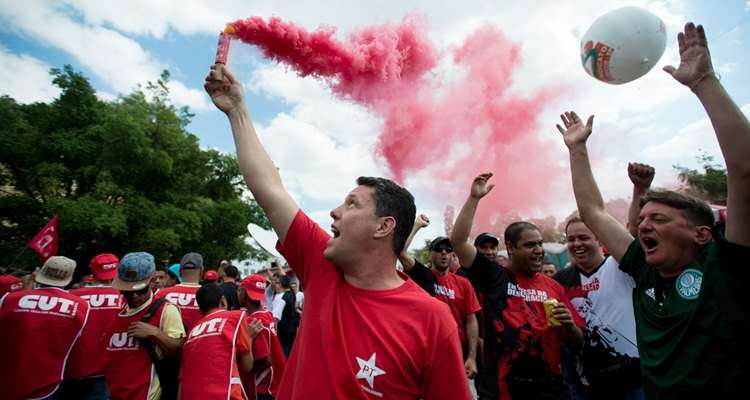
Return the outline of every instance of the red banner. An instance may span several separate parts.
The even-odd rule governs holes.
[[[39,254],[42,264],[50,257],[57,254],[58,238],[57,217],[55,215],[48,223],[26,246],[33,249]]]

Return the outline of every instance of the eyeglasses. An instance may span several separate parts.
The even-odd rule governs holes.
[[[453,252],[453,248],[449,246],[438,246],[434,248],[431,250],[437,253],[440,253],[444,251],[447,253],[449,253]]]

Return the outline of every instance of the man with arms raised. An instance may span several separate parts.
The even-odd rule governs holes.
[[[593,115],[585,125],[573,111],[562,115],[565,130],[558,125],[569,151],[575,196],[582,219],[620,264],[620,269],[634,277],[636,286],[633,297],[644,388],[648,398],[730,398],[745,397],[745,387],[750,374],[749,354],[745,339],[750,328],[750,313],[745,302],[747,261],[750,257],[750,160],[750,124],[725,91],[713,71],[703,27],[688,23],[678,37],[681,62],[678,68],[664,67],[676,80],[691,89],[702,103],[711,121],[726,163],[728,172],[728,213],[725,226],[713,227],[713,215],[707,203],[672,191],[652,191],[642,197],[637,240],[607,212],[592,173],[585,143],[592,131]]]
[[[560,354],[563,343],[579,348],[582,340],[583,321],[572,309],[562,287],[551,278],[541,273],[544,256],[543,242],[540,230],[533,224],[526,222],[515,222],[506,228],[504,237],[510,260],[508,268],[503,267],[488,258],[468,241],[474,216],[480,199],[490,192],[495,185],[486,185],[492,174],[486,173],[476,177],[472,183],[470,194],[458,216],[451,235],[451,242],[468,277],[483,296],[484,330],[484,354],[479,396],[483,399],[511,398],[524,399],[551,399],[566,398],[560,367]],[[551,313],[560,325],[552,326],[546,317],[544,302],[553,299],[558,301]]]
[[[356,187],[345,198],[343,204],[331,211],[333,238],[301,211],[284,187],[277,169],[264,150],[254,130],[243,99],[242,85],[225,68],[222,80],[217,80],[212,69],[206,80],[205,88],[218,108],[227,114],[234,135],[240,167],[248,187],[268,217],[279,239],[278,247],[306,289],[306,311],[277,398],[338,398],[467,399],[469,394],[463,371],[457,327],[445,305],[427,295],[405,275],[398,273],[395,266],[415,217],[415,207],[411,193],[385,178],[359,177]]]

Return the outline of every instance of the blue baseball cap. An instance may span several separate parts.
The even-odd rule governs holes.
[[[178,283],[182,283],[182,279],[180,273],[180,264],[172,264],[168,269],[168,274],[174,278]]]
[[[155,261],[153,255],[146,252],[136,252],[126,254],[120,261],[118,267],[117,276],[113,279],[112,288],[123,291],[137,291],[142,290],[148,287],[152,276],[155,271]]]

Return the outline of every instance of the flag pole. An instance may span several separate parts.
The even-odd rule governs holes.
[[[29,246],[24,246],[24,247],[15,257],[8,266],[9,269],[13,267],[21,255],[25,252],[28,247]]]

